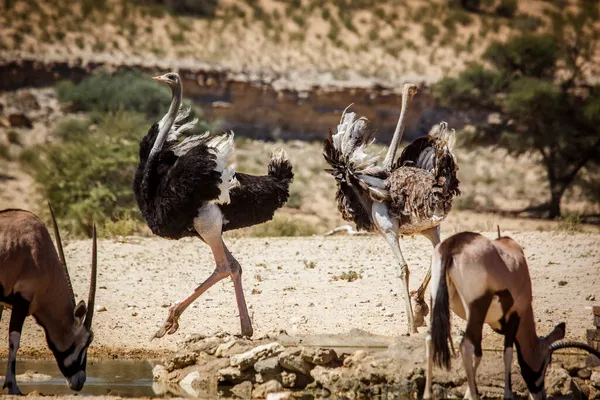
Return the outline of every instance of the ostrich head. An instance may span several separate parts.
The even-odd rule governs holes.
[[[179,75],[175,72],[170,72],[163,75],[158,76],[151,78],[154,80],[163,83],[167,85],[173,90],[174,90],[179,86],[181,85],[181,81]]]
[[[403,87],[403,94],[407,94],[408,96],[408,100],[412,100],[412,99],[418,92],[418,87],[416,84],[412,83],[405,83]]]

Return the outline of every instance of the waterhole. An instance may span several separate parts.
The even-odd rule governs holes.
[[[88,360],[86,373],[87,379],[83,389],[78,394],[83,395],[112,395],[126,397],[152,397],[157,396],[152,388],[152,370],[154,363],[150,361],[108,360]],[[44,361],[36,360],[17,360],[17,382],[21,391],[26,394],[35,391],[45,395],[65,395],[78,393],[70,390],[55,361],[51,360]],[[27,381],[29,374],[25,371],[32,371],[51,377],[43,380]],[[6,360],[2,360],[1,365],[6,366]],[[4,377],[1,377],[0,381],[3,385]],[[5,368],[0,370],[6,372]]]

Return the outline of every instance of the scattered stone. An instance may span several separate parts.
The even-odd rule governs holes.
[[[284,368],[288,370],[293,372],[297,372],[306,375],[310,375],[311,365],[302,359],[301,355],[301,349],[287,349],[279,355],[279,364]]]
[[[590,390],[590,386],[586,385],[584,380],[580,378],[576,377],[572,380],[570,389],[573,393],[574,398],[583,400],[589,398]]]
[[[274,374],[281,372],[281,368],[278,361],[278,357],[271,357],[266,359],[257,361],[254,365],[255,372],[265,375]]]
[[[591,377],[591,370],[588,368],[583,368],[577,371],[577,375],[579,378],[587,380],[588,379]]]
[[[290,392],[277,392],[275,393],[268,393],[266,397],[266,400],[284,400],[291,399],[292,397],[292,393]]]
[[[218,370],[218,378],[219,382],[241,383],[245,380],[251,380],[251,375],[241,370],[237,367],[230,367],[232,366]]]
[[[316,348],[306,348],[306,347],[302,349],[301,356],[303,360],[309,363],[316,365],[325,365],[337,360],[337,356],[336,352],[332,349]]]
[[[155,382],[158,381],[164,381],[167,379],[168,373],[167,369],[162,365],[158,364],[160,365],[156,365],[153,369],[153,379]]]
[[[246,369],[254,365],[258,361],[270,357],[277,355],[284,351],[284,347],[277,342],[273,342],[256,347],[246,352],[232,356],[230,359],[230,365],[233,367],[239,367],[240,371]]]
[[[547,373],[545,383],[546,381],[547,394],[553,396],[557,396],[572,393],[571,386],[572,379],[569,375],[568,371],[563,368],[556,366],[551,366]]]
[[[600,389],[600,371],[593,371],[590,376],[590,381],[593,385],[595,388]]]
[[[165,367],[168,372],[171,372],[175,370],[182,369],[188,366],[195,364],[197,357],[196,353],[192,352],[185,352],[183,353],[178,353],[165,363]]]
[[[266,398],[267,394],[280,392],[283,389],[282,384],[275,380],[270,380],[270,381],[257,385],[252,392],[252,398]]]
[[[251,398],[252,392],[252,388],[253,386],[251,382],[248,380],[236,385],[231,389],[231,393],[236,396],[236,397],[245,399],[250,398]]]
[[[49,375],[39,373],[36,371],[32,370],[28,370],[21,374],[17,374],[16,378],[18,382],[37,382],[46,381],[51,379],[53,378]]]
[[[225,352],[235,345],[238,342],[234,339],[219,345],[218,346],[213,354],[217,357],[223,357]]]
[[[283,387],[287,388],[291,388],[295,387],[296,383],[296,378],[297,378],[296,374],[291,372],[283,371],[281,375],[281,380]]]
[[[196,352],[204,352],[211,355],[214,355],[218,347],[222,342],[221,338],[213,337],[191,344],[189,347],[190,350]]]
[[[565,286],[569,283],[568,282],[564,280],[560,280],[559,282],[558,280],[558,286]]]
[[[107,310],[108,309],[104,306],[99,306],[97,307],[96,308],[96,312],[106,312]]]

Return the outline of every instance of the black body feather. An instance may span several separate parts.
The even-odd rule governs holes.
[[[247,227],[266,222],[272,219],[275,211],[284,205],[289,197],[289,186],[293,178],[292,165],[287,159],[272,158],[268,167],[268,176],[256,176],[240,173],[235,173],[239,184],[230,190],[231,203],[220,205],[224,218],[223,231],[227,231]]]
[[[158,124],[154,124],[140,143],[140,160],[134,177],[133,190],[139,207],[152,232],[159,236],[172,239],[179,239],[186,236],[198,236],[192,224],[199,209],[207,203],[218,199],[220,195],[221,174],[215,170],[217,163],[217,156],[214,149],[206,145],[213,136],[207,136],[186,153],[179,157],[169,150],[169,143],[165,143],[163,149],[149,162],[148,157],[158,133]],[[276,209],[280,208],[287,200],[289,195],[288,189],[293,176],[291,163],[284,159],[271,159],[268,176],[254,176],[236,173],[239,184],[230,190],[231,204],[220,205],[224,215],[224,230],[230,230],[265,222],[271,219]]]

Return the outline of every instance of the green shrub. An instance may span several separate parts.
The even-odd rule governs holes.
[[[15,131],[9,131],[7,134],[7,138],[10,144],[21,145],[21,140],[20,142],[19,134]]]
[[[166,86],[153,81],[148,77],[132,72],[128,72],[115,75],[100,74],[87,77],[77,84],[68,81],[59,83],[57,87],[59,98],[62,102],[70,102],[76,111],[97,111],[103,113],[121,110],[140,113],[153,120],[158,120],[167,112],[171,99],[171,92]],[[202,132],[210,128],[206,123],[200,122],[193,132]],[[192,106],[192,116],[202,119],[202,113],[200,109]],[[183,105],[190,107],[192,103],[186,100]]]
[[[583,231],[581,224],[581,217],[576,214],[567,214],[557,218],[558,222],[558,230],[570,233],[575,233]]]
[[[4,159],[9,161],[12,160],[12,157],[8,146],[0,143],[0,159]]]
[[[518,30],[524,33],[531,33],[536,31],[539,27],[543,26],[543,21],[538,17],[526,14],[519,14],[512,20],[512,24],[513,28]]]
[[[518,72],[523,75],[527,76],[543,78],[550,78],[554,76],[556,69],[556,63],[559,53],[555,36],[548,34],[526,34],[509,39],[506,43],[494,42],[487,49],[483,57],[491,62],[499,70],[508,70],[512,72]]]
[[[144,227],[144,223],[138,219],[135,218],[130,215],[124,215],[114,221],[112,220],[107,220],[104,224],[99,233],[101,237],[114,238],[135,235],[140,234]]]
[[[69,139],[36,146],[22,156],[21,160],[30,171],[41,189],[44,198],[53,204],[58,217],[69,225],[69,231],[76,235],[87,235],[91,230],[92,221],[102,226],[108,221],[115,221],[124,215],[133,215],[139,218],[131,185],[138,159],[139,141],[147,132],[148,124],[142,115],[122,112],[110,113],[99,116],[98,124],[95,130],[84,130],[84,124],[71,120],[60,123],[56,132],[57,136]],[[66,132],[67,127],[76,127],[72,132]]]
[[[294,219],[280,215],[276,215],[271,221],[245,229],[233,232],[229,235],[236,236],[271,237],[278,237],[311,236],[317,232],[314,226],[303,221]]]
[[[423,26],[423,35],[426,40],[428,43],[432,43],[440,32],[438,27],[430,22],[426,22]]]

